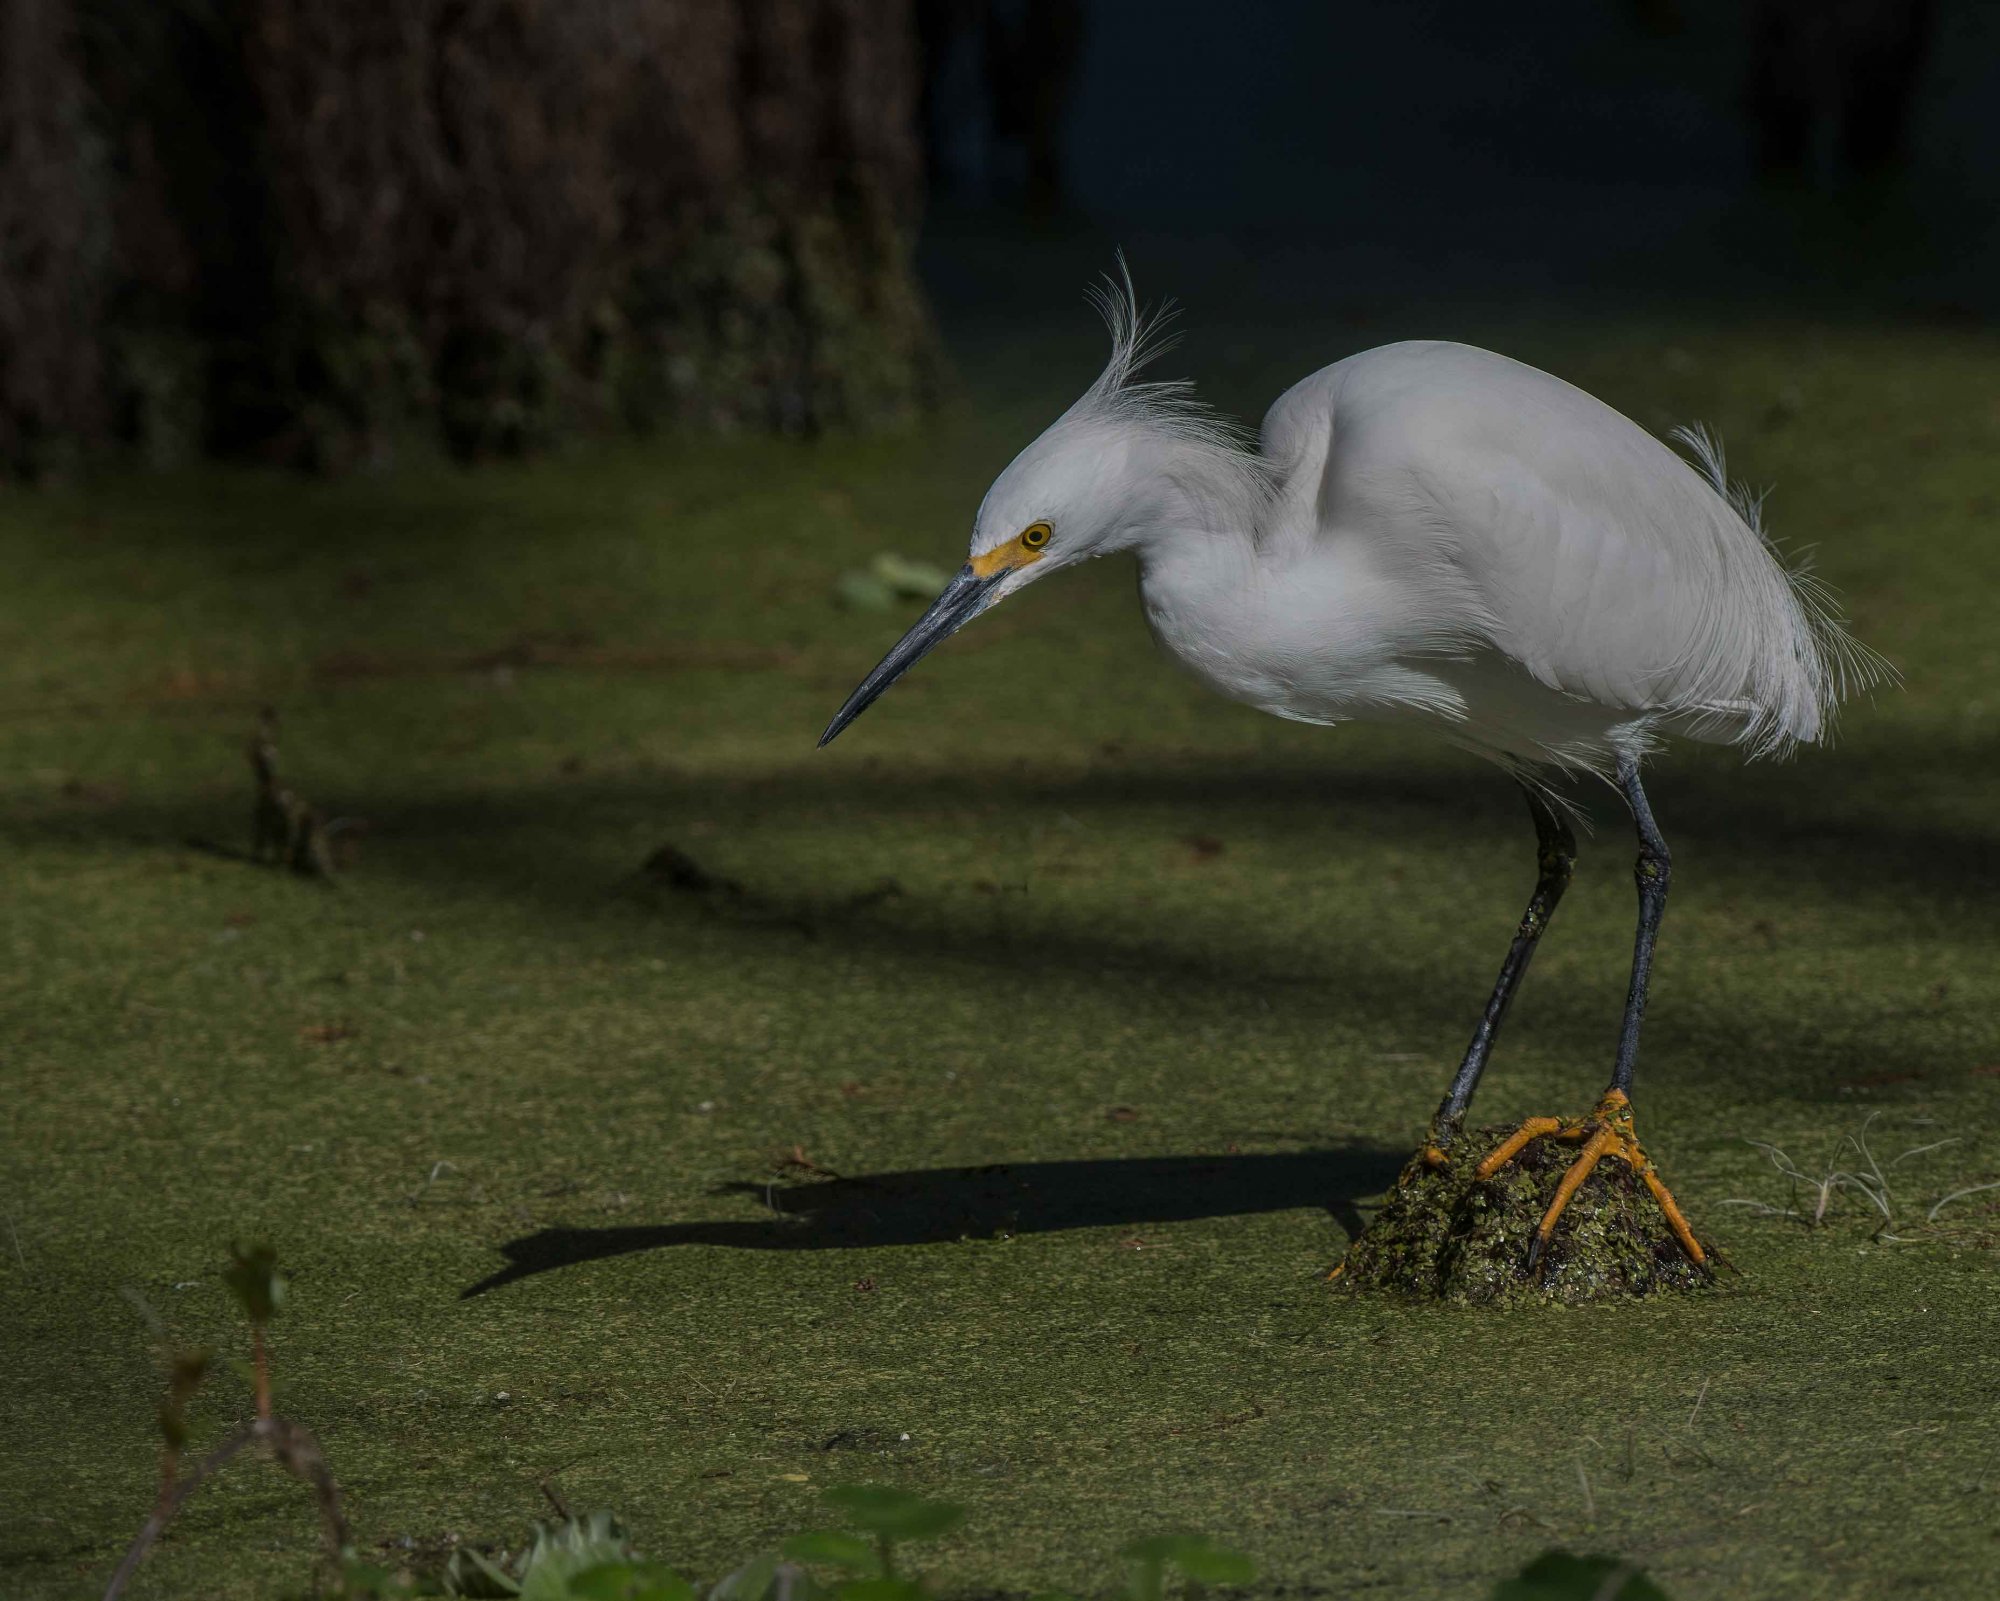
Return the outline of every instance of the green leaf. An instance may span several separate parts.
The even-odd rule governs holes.
[[[176,1351],[169,1362],[169,1392],[178,1400],[184,1400],[193,1394],[206,1377],[212,1362],[212,1353],[203,1347]]]
[[[1552,1550],[1535,1558],[1515,1576],[1498,1583],[1492,1592],[1492,1601],[1667,1601],[1666,1593],[1635,1565],[1615,1557],[1599,1555],[1579,1556]]]
[[[932,564],[908,559],[891,552],[885,552],[875,556],[870,565],[870,573],[899,597],[928,600],[944,588],[950,580],[946,572]]]
[[[254,1388],[256,1381],[254,1366],[249,1359],[241,1357],[226,1358],[225,1366],[248,1388]]]
[[[851,609],[866,611],[889,611],[896,605],[896,594],[892,588],[871,572],[857,570],[843,574],[836,583],[836,595],[841,604]]]
[[[583,1518],[538,1525],[521,1576],[521,1601],[569,1601],[572,1577],[603,1565],[630,1565],[635,1559],[622,1530],[613,1515],[599,1510]]]
[[[1119,1553],[1131,1566],[1127,1591],[1138,1601],[1159,1601],[1165,1590],[1165,1578],[1168,1568],[1177,1569],[1192,1584],[1248,1584],[1255,1576],[1254,1565],[1245,1554],[1214,1544],[1203,1535],[1167,1534],[1145,1537],[1128,1543]]]
[[[927,1592],[921,1583],[913,1580],[877,1576],[846,1581],[833,1591],[833,1601],[927,1601]]]
[[[777,1552],[765,1552],[753,1557],[719,1581],[709,1592],[708,1601],[761,1601],[769,1591],[781,1559]]]
[[[1129,1567],[1126,1593],[1130,1601],[1162,1601],[1164,1586],[1165,1558],[1153,1552],[1134,1548],[1150,1545],[1151,1542],[1136,1542],[1121,1552],[1128,1560]]]
[[[1198,1539],[1183,1546],[1171,1560],[1187,1579],[1203,1584],[1229,1585],[1250,1583],[1255,1577],[1254,1566],[1249,1558],[1241,1552],[1213,1545],[1206,1541]]]
[[[567,1583],[567,1595],[579,1601],[627,1601],[635,1583],[632,1565],[623,1561],[595,1565],[571,1576]]]
[[[486,1601],[519,1596],[522,1588],[516,1580],[472,1547],[461,1545],[453,1551],[442,1576],[442,1583],[446,1594],[453,1597],[482,1598]]]
[[[342,1567],[340,1594],[344,1601],[372,1601],[377,1598],[395,1595],[401,1586],[396,1578],[387,1570],[373,1564],[349,1560]]]
[[[569,1581],[573,1574],[583,1570],[568,1559],[556,1558],[535,1563],[523,1574],[519,1594],[522,1601],[570,1601]]]
[[[629,1601],[697,1601],[697,1592],[692,1584],[675,1571],[660,1563],[642,1563],[634,1565],[640,1586],[633,1594]]]
[[[866,568],[849,570],[836,580],[835,593],[842,604],[856,610],[886,611],[913,600],[929,600],[948,584],[951,575],[932,564],[913,561],[890,551],[876,555]]]
[[[169,1360],[168,1393],[159,1405],[157,1413],[160,1430],[170,1449],[178,1452],[186,1445],[189,1431],[185,1413],[186,1404],[199,1389],[212,1365],[212,1354],[204,1349],[191,1349],[174,1352]]]
[[[695,1601],[696,1591],[683,1577],[661,1564],[648,1562],[606,1562],[585,1569],[570,1577],[567,1584],[568,1596],[577,1601]]]
[[[248,1250],[231,1244],[231,1265],[223,1274],[224,1282],[252,1323],[258,1326],[267,1324],[286,1298],[287,1279],[277,1268],[275,1251],[267,1243],[252,1243]]]
[[[965,1508],[951,1503],[930,1501],[894,1487],[877,1485],[830,1486],[823,1494],[824,1501],[845,1513],[854,1526],[882,1538],[893,1540],[921,1540],[937,1538],[958,1525],[965,1516]]]
[[[824,1563],[873,1575],[879,1568],[879,1557],[875,1548],[862,1538],[845,1532],[822,1530],[803,1532],[788,1539],[782,1547],[782,1553],[789,1560],[802,1563]]]

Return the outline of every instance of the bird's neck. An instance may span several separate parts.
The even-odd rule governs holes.
[[[1200,441],[1164,440],[1146,476],[1147,491],[1135,502],[1125,541],[1146,569],[1188,558],[1211,560],[1225,553],[1216,546],[1253,548],[1270,503],[1270,482],[1263,462],[1252,454]]]
[[[1259,582],[1259,525],[1269,506],[1261,485],[1237,464],[1183,459],[1161,482],[1153,512],[1132,544],[1139,561],[1141,598],[1150,626],[1168,653],[1201,671],[1213,644],[1255,608]],[[1238,686],[1210,675],[1222,692],[1240,696]]]

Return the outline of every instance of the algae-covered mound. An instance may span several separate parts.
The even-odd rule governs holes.
[[[1404,1168],[1382,1209],[1346,1253],[1338,1281],[1343,1287],[1473,1303],[1518,1299],[1570,1303],[1700,1289],[1712,1283],[1711,1273],[1690,1259],[1637,1172],[1622,1159],[1600,1160],[1566,1206],[1540,1259],[1530,1268],[1528,1245],[1576,1153],[1575,1145],[1537,1138],[1486,1180],[1475,1175],[1480,1160],[1512,1131],[1492,1128],[1469,1132],[1455,1141],[1446,1165],[1429,1166],[1421,1152]]]

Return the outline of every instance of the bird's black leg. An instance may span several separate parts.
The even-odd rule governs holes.
[[[1632,812],[1641,845],[1635,868],[1639,900],[1639,916],[1628,993],[1610,1088],[1629,1097],[1641,1026],[1645,1012],[1653,953],[1671,879],[1671,855],[1654,819],[1640,780],[1637,760],[1622,757],[1617,768],[1617,783]]]
[[[1543,933],[1571,879],[1576,855],[1575,839],[1567,818],[1538,791],[1523,785],[1537,834],[1539,871],[1536,886],[1511,943],[1495,985],[1447,1095],[1434,1120],[1430,1149],[1440,1154],[1458,1132],[1508,1008]]]
[[[1601,1160],[1612,1156],[1627,1163],[1647,1187],[1692,1263],[1707,1268],[1707,1255],[1675,1200],[1638,1141],[1629,1097],[1655,944],[1670,881],[1671,859],[1640,783],[1637,760],[1624,757],[1617,766],[1617,784],[1632,811],[1641,846],[1635,869],[1639,900],[1639,915],[1629,990],[1611,1083],[1595,1109],[1582,1119],[1537,1117],[1526,1120],[1473,1170],[1476,1180],[1488,1180],[1536,1139],[1550,1138],[1582,1147],[1574,1161],[1568,1166],[1531,1240],[1528,1253],[1530,1268],[1538,1261],[1567,1205]]]

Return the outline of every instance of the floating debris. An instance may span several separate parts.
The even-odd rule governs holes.
[[[277,713],[267,706],[247,747],[256,785],[252,830],[252,859],[263,864],[284,867],[303,876],[332,880],[336,871],[330,842],[335,831],[307,801],[279,779],[277,768]]]
[[[744,893],[741,883],[712,872],[674,844],[668,843],[662,845],[649,856],[638,870],[638,878],[651,887],[677,893],[708,897],[740,899]]]
[[[932,599],[949,581],[949,574],[931,564],[913,561],[890,552],[879,553],[866,568],[851,570],[841,575],[835,586],[836,598],[845,606],[856,610],[889,611],[904,602]]]

